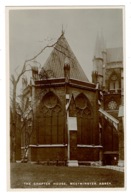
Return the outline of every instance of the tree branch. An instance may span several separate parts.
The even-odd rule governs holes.
[[[63,35],[63,32],[56,42],[51,45],[48,45],[44,47],[41,51],[32,58],[29,59],[25,61],[25,64],[30,61],[32,61],[36,59],[42,52],[43,54],[43,51],[47,48],[49,48],[54,47],[59,40]]]

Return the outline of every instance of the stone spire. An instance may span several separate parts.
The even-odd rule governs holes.
[[[100,42],[101,48],[101,52],[106,52],[106,43],[102,32],[101,31],[100,38]]]
[[[97,34],[95,48],[93,63],[92,81],[95,83],[99,83],[100,89],[103,85],[103,75],[105,74],[104,72],[103,65],[105,65],[106,61],[106,54],[105,43],[104,38],[102,34],[101,32],[101,34]]]
[[[97,34],[96,40],[95,49],[94,57],[97,58],[103,58],[102,52],[106,52],[106,46],[105,42],[102,31],[101,34]]]
[[[95,48],[94,57],[97,58],[102,58],[102,49],[101,42],[99,34],[98,33],[96,39]]]
[[[64,74],[66,82],[68,82],[70,78],[70,62],[68,58],[66,56],[64,64]]]

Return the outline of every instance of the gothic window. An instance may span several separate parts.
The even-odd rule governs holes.
[[[116,101],[112,100],[110,101],[109,101],[108,105],[108,109],[112,110],[116,110],[118,106]]]
[[[109,81],[109,89],[112,90],[116,90],[120,88],[120,84],[119,79],[116,73],[113,73],[110,78]]]
[[[47,93],[43,98],[40,105],[40,111],[41,113],[39,118],[38,141],[39,144],[62,144],[66,143],[67,135],[66,136],[65,123],[65,114],[63,111],[61,103],[59,99],[54,93],[50,91],[50,92]]]
[[[91,105],[87,97],[82,93],[78,95],[75,100],[77,116],[78,128],[78,144],[92,144],[92,131],[93,125],[92,116],[92,112]]]

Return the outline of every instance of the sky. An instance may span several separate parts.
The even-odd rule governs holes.
[[[25,60],[32,58],[36,54],[44,47],[53,43],[60,37],[63,28],[65,36],[69,44],[78,60],[89,80],[91,81],[91,73],[93,66],[92,60],[94,55],[96,38],[98,34],[102,35],[105,40],[107,48],[122,47],[123,45],[123,29],[122,18],[123,18],[121,9],[95,9],[93,8],[81,9],[33,9],[29,9],[13,10],[9,10],[9,49],[10,69],[10,73],[13,74],[19,73],[19,72],[23,65]],[[43,65],[49,55],[51,51],[47,49],[37,60],[39,62]]]

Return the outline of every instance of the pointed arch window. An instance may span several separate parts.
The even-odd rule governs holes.
[[[76,110],[77,115],[78,129],[78,144],[92,144],[92,133],[93,123],[92,114],[92,110],[90,102],[86,96],[82,93],[80,94],[75,98]]]
[[[116,90],[120,89],[120,82],[118,77],[116,73],[113,73],[110,78],[109,83],[109,89],[112,90]]]
[[[38,138],[38,143],[41,144],[65,144],[67,141],[67,133],[65,129],[65,112],[64,112],[60,101],[57,95],[54,93],[50,91],[44,96],[40,104],[40,115],[39,119]]]

